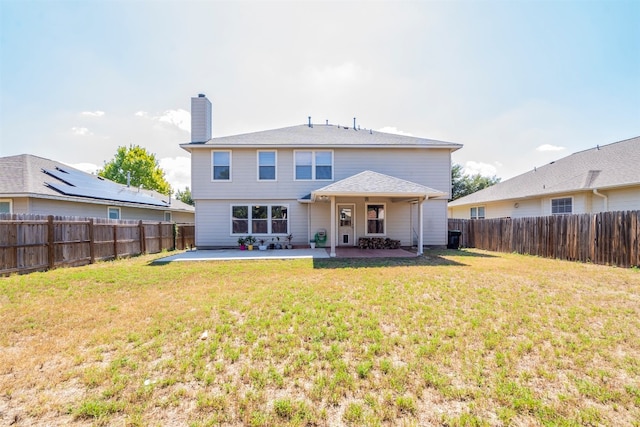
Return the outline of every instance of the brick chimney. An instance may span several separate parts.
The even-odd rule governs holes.
[[[204,143],[211,139],[212,135],[212,104],[207,98],[205,94],[200,94],[196,97],[191,97],[191,143]]]

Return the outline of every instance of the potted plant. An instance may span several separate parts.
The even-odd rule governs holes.
[[[286,237],[288,242],[286,247],[288,248],[286,249],[292,249],[293,247],[293,245],[291,243],[293,236],[294,235],[290,234]]]
[[[266,250],[267,248],[267,246],[265,244],[265,239],[263,238],[261,239],[259,239],[259,250],[262,251]]]
[[[311,249],[315,249],[316,243],[315,239],[311,239],[313,240],[310,240],[310,247]]]
[[[250,235],[245,238],[245,242],[249,251],[252,251],[254,246],[254,244],[256,241],[256,239],[252,236]]]
[[[275,246],[274,244],[275,249],[282,249],[282,245],[280,243],[280,237],[275,237],[276,241]]]
[[[245,244],[246,240],[245,238],[241,237],[239,237],[237,241],[240,247],[240,250],[245,250],[246,248]]]

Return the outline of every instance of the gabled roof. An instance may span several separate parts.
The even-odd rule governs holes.
[[[64,164],[51,160],[27,154],[0,158],[0,197],[31,197],[65,199],[77,202],[114,202],[165,210],[194,211],[193,207],[175,199],[169,200],[168,196],[152,191],[128,187],[98,176],[89,174]]]
[[[462,147],[461,144],[367,130],[356,130],[345,126],[315,124],[310,127],[309,125],[301,125],[238,135],[213,138],[204,143],[193,143],[181,144],[182,148],[188,151],[195,149],[217,147],[221,148],[238,147],[271,147],[313,148],[317,147],[326,148],[350,147],[359,148],[368,148],[372,147],[381,148],[442,148],[454,151]]]
[[[502,200],[510,200],[557,194],[640,185],[640,136],[631,139],[593,148],[575,153],[556,161],[461,198],[449,203],[449,207],[490,202]]]
[[[363,172],[333,183],[316,190],[311,193],[311,200],[315,200],[322,196],[359,196],[364,197],[368,196],[421,198],[436,197],[444,196],[447,194],[426,186],[394,177],[371,171],[363,171]]]

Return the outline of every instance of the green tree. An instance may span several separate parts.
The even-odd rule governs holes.
[[[451,169],[452,187],[452,196],[451,200],[455,200],[493,185],[501,181],[501,178],[496,176],[486,177],[479,174],[469,175],[465,175],[462,165],[457,164],[453,164]]]
[[[141,186],[144,188],[154,190],[166,195],[171,194],[171,188],[169,184],[166,180],[164,171],[159,167],[159,163],[154,154],[150,153],[144,148],[137,145],[130,145],[128,148],[124,146],[118,147],[116,154],[113,159],[106,163],[103,168],[98,171],[98,175],[116,182],[123,184],[127,184],[130,178],[130,185],[137,187]]]
[[[177,200],[179,200],[183,202],[184,203],[194,206],[195,204],[192,198],[191,189],[187,186],[184,191],[178,190],[177,190],[175,195]]]

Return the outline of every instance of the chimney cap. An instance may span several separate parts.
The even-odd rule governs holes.
[[[197,95],[199,96],[197,97],[201,98],[205,98],[206,96],[205,94],[201,93]]]

